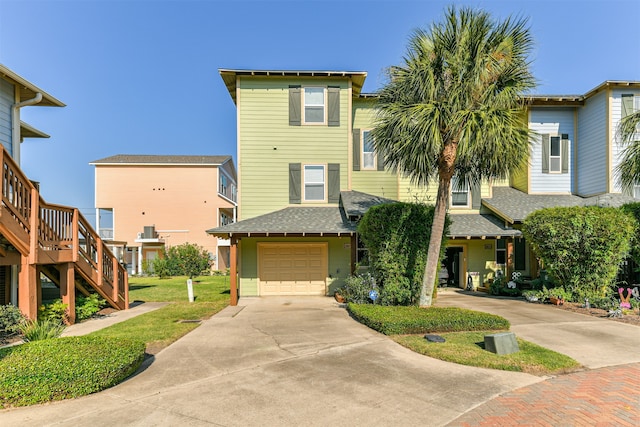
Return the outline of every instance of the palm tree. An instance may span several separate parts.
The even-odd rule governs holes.
[[[621,119],[618,129],[619,137],[622,143],[626,145],[622,153],[622,158],[617,168],[617,173],[619,181],[623,188],[628,189],[632,189],[634,185],[640,183],[640,110],[627,115]],[[626,106],[622,107],[631,110],[632,105]]]
[[[388,82],[379,93],[376,124],[372,132],[376,149],[384,156],[385,165],[393,171],[409,177],[416,184],[427,185],[437,179],[438,187],[432,228],[420,299],[420,306],[430,306],[438,265],[452,178],[471,188],[485,178],[504,178],[527,160],[530,136],[523,108],[522,94],[536,86],[529,68],[528,56],[533,46],[526,19],[518,18],[496,22],[484,11],[451,6],[446,10],[444,22],[433,24],[428,32],[420,29],[413,33],[402,65],[388,68]]]

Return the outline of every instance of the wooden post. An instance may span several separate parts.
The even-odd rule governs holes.
[[[75,316],[75,280],[74,263],[65,263],[60,265],[60,290],[62,302],[67,305],[67,320],[69,324],[74,324],[76,319]]]
[[[120,273],[118,260],[115,255],[111,257],[112,265],[112,272],[113,278],[112,287],[113,285],[112,292],[112,297],[115,302],[120,306],[119,299],[119,273]],[[100,246],[102,246],[102,241],[100,241]]]
[[[18,277],[18,306],[25,316],[32,320],[37,320],[38,307],[37,302],[38,301],[37,270],[36,265],[29,262],[29,256],[22,255],[21,258],[21,262],[20,271]]]
[[[506,280],[508,283],[511,279],[511,274],[514,270],[514,241],[512,236],[511,238],[507,239],[506,246],[506,250],[507,262],[505,275]]]
[[[231,237],[230,240],[230,305],[237,306],[238,302],[237,271],[237,237]]]

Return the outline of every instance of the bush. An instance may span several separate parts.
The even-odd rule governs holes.
[[[50,303],[40,306],[38,318],[42,320],[46,320],[56,322],[60,324],[67,323],[68,319],[67,311],[68,305],[63,303],[61,299],[55,299]]]
[[[102,390],[117,384],[137,370],[144,358],[145,346],[143,342],[102,337],[82,336],[32,342],[18,346],[0,349],[0,407],[22,406],[82,396]]]
[[[490,284],[489,291],[490,295],[503,296],[512,296],[516,297],[521,295],[521,290],[517,288],[509,288],[507,285],[508,282],[504,276],[500,276],[502,277],[497,278]],[[521,281],[515,280],[516,284],[521,284]]]
[[[586,295],[606,296],[617,275],[619,266],[629,252],[631,240],[635,231],[635,219],[618,208],[592,207],[565,207],[542,209],[531,214],[525,219],[522,230],[526,238],[543,261],[545,267],[555,282],[564,287],[571,295],[573,299],[583,300]]]
[[[393,307],[365,304],[356,304],[350,303],[347,307],[349,311],[358,321],[375,330],[387,335],[402,334],[416,334],[461,331],[492,330],[508,330],[510,325],[507,320],[499,316],[465,309],[436,307],[422,308],[413,306],[409,307]]]
[[[97,294],[92,294],[87,297],[81,296],[76,299],[76,306],[75,310],[77,322],[90,318],[100,311],[101,308],[105,306],[106,302]]]
[[[170,272],[168,260],[165,258],[157,258],[153,260],[153,268],[154,272],[158,277],[162,279],[171,277],[171,272]]]
[[[336,292],[341,294],[345,298],[345,302],[349,303],[362,304],[370,303],[373,302],[369,298],[369,293],[373,288],[373,278],[368,272],[363,274],[353,275],[348,277],[345,281],[345,285],[337,290]]]
[[[369,209],[358,225],[358,232],[369,253],[370,266],[379,288],[381,305],[408,305],[417,304],[420,294],[428,250],[434,207],[415,203],[392,203],[375,206]],[[447,216],[443,236],[442,252],[446,246],[446,237],[449,221]]]
[[[26,320],[19,308],[10,304],[8,305],[0,305],[0,343],[12,336],[17,335],[20,331],[20,325]]]
[[[211,259],[209,253],[202,247],[195,244],[185,243],[181,245],[169,247],[164,253],[164,258],[166,259],[169,275],[174,276],[187,276],[192,279],[198,276],[209,273],[211,266]]]
[[[65,328],[65,326],[57,320],[44,319],[39,321],[29,320],[25,320],[20,327],[20,332],[28,342],[57,338],[61,335]]]

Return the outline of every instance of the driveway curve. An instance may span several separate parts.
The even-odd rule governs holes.
[[[444,362],[416,354],[351,319],[345,309],[329,297],[271,297],[267,298],[242,298],[238,307],[228,307],[148,361],[144,370],[124,383],[105,391],[83,398],[44,405],[0,411],[0,425],[41,426],[69,425],[104,426],[140,426],[163,425],[199,426],[258,426],[301,425],[309,426],[406,425],[442,426],[499,395],[544,380],[532,375],[468,367]]]

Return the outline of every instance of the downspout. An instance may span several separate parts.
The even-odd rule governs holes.
[[[38,104],[42,101],[43,97],[41,92],[37,92],[33,98],[19,102],[13,105],[12,112],[12,157],[19,166],[20,164],[20,143],[22,142],[22,138],[20,134],[20,108],[27,106]]]

